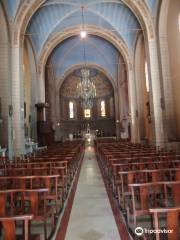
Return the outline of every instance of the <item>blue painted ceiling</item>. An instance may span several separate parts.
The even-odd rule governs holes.
[[[19,6],[22,1],[23,0],[4,0],[8,15],[11,20],[14,19],[15,16]]]
[[[6,6],[9,18],[13,19],[15,16],[18,8],[21,2],[23,2],[23,0],[1,0],[4,1]],[[154,11],[157,5],[155,4],[160,0],[146,0],[146,2],[148,6],[151,11]],[[75,4],[75,5],[79,3],[79,1],[77,0],[69,0],[67,1],[67,0],[63,2],[70,3]],[[50,4],[56,1],[54,0],[48,0],[50,1],[46,1]],[[83,0],[80,2],[84,3],[88,3],[90,1]],[[91,2],[97,2],[97,0],[95,1],[91,0]],[[112,2],[114,1],[110,1],[108,2]],[[57,0],[56,2],[58,2]]]
[[[124,41],[131,52],[133,52],[136,39],[138,32],[142,30],[136,17],[130,9],[120,0],[46,0],[36,12],[31,19],[28,25],[26,33],[32,41],[37,58],[39,57],[44,45],[53,35],[62,33],[69,27],[82,26],[82,12],[81,7],[84,6],[84,21],[85,25],[93,25],[97,27],[111,31]],[[118,52],[110,43],[101,38],[89,35],[85,42],[86,56],[88,63],[94,63],[105,69],[107,69],[112,78],[116,79],[117,67],[117,60]],[[82,42],[78,36],[67,39],[54,50],[51,57],[56,78],[58,78],[69,68],[73,65],[83,63],[83,46]],[[7,11],[10,19],[12,20],[16,15],[19,5],[25,0],[2,0],[6,5]],[[157,0],[146,0],[150,10],[153,12],[157,5]]]
[[[101,38],[94,36],[90,36],[85,40],[80,40],[79,36],[72,37],[66,40],[62,43],[57,46],[52,53],[48,63],[47,67],[53,67],[54,74],[56,79],[58,79],[69,69],[75,65],[83,64],[81,65],[88,64],[94,64],[99,66],[102,68],[107,70],[110,76],[114,79],[116,79],[118,59],[119,54],[117,50],[108,42]],[[84,53],[85,50],[85,55]]]
[[[89,24],[93,25],[113,31],[116,35],[120,36],[131,50],[133,49],[136,37],[141,28],[135,16],[127,6],[120,1],[106,1],[100,0],[90,1],[81,1],[79,0],[73,1],[51,0],[47,0],[35,14],[31,20],[28,27],[27,32],[31,37],[37,54],[39,54],[43,47],[43,44],[47,41],[49,37],[58,32],[59,33],[63,32],[67,27],[72,26],[82,25],[81,9],[82,3],[85,7],[84,14],[84,19],[85,25]]]
[[[37,56],[39,55],[45,43],[53,34],[60,33],[66,30],[67,27],[80,25],[82,24],[81,9],[82,4],[85,8],[84,13],[85,24],[89,24],[99,26],[97,27],[108,29],[113,32],[118,36],[122,38],[129,48],[131,50],[133,50],[134,45],[138,32],[141,31],[141,28],[136,17],[128,7],[120,0],[65,0],[46,0],[37,11],[33,16],[28,26],[26,34],[30,36],[32,40]],[[15,17],[17,11],[19,6],[24,0],[1,0],[5,3],[7,10],[8,14],[11,20]],[[158,0],[146,0],[147,5],[152,12],[156,8]]]
[[[156,11],[159,0],[146,0],[146,2],[152,14],[154,14]]]

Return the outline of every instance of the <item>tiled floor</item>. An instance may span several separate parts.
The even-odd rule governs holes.
[[[106,191],[100,172],[94,153],[94,149],[91,147],[87,147],[81,171],[76,193],[71,214],[69,222],[66,236],[65,240],[118,240],[120,239],[118,231]]]

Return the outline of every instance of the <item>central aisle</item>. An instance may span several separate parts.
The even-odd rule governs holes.
[[[85,153],[77,188],[69,222],[66,236],[65,240],[118,240],[120,239],[118,231],[114,217],[111,208],[102,177],[95,157],[94,148],[90,147],[87,147]]]

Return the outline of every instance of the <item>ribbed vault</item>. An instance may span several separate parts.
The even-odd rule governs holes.
[[[65,31],[66,28],[82,24],[81,11],[82,1],[67,1],[67,4],[65,1],[47,0],[35,14],[31,20],[27,29],[27,33],[31,38],[37,53],[38,54],[49,37],[58,32],[60,34]],[[120,1],[107,1],[98,0],[89,2],[90,1],[83,1],[84,9],[84,20],[85,24],[93,25],[110,30],[121,36],[126,43],[128,45],[129,49],[133,49],[136,37],[138,33],[141,29],[137,19],[130,9],[124,4]]]
[[[84,65],[86,60],[86,64],[90,64],[93,63],[100,66],[108,71],[109,75],[115,80],[117,77],[117,72],[118,58],[119,54],[117,50],[108,42],[101,38],[94,36],[90,35],[84,42],[84,43],[80,40],[79,36],[72,37],[64,41],[56,47],[51,55],[48,66],[53,68],[55,78],[58,79],[65,73],[67,69],[76,64],[80,64]],[[85,49],[85,60],[84,57],[84,47]]]
[[[7,11],[8,14],[11,19],[15,18],[17,11],[20,5],[24,1],[20,0],[2,0],[5,4]],[[148,7],[151,11],[154,11],[157,6],[157,2],[160,0],[145,0]],[[73,2],[77,3],[78,1],[74,0],[76,1],[68,0],[70,1],[65,1],[63,2],[68,2],[72,4]],[[49,3],[51,4],[56,1],[54,0],[49,1]],[[93,0],[92,2],[94,2]],[[113,2],[112,0],[111,2]]]

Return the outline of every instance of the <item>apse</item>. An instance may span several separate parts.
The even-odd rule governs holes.
[[[111,81],[100,69],[91,67],[87,67],[90,72],[90,77],[96,89],[96,96],[93,100],[93,105],[91,108],[87,108],[83,107],[81,99],[78,96],[77,86],[81,81],[81,71],[84,66],[79,66],[68,75],[64,79],[62,84],[59,90],[58,99],[59,97],[59,105],[57,106],[59,114],[58,118],[59,120],[57,125],[56,123],[56,139],[66,139],[71,134],[73,134],[74,138],[82,138],[83,134],[87,129],[88,126],[94,134],[100,137],[115,136],[115,113],[114,94],[114,90]],[[48,94],[50,105],[51,106],[53,104],[52,95],[50,94],[51,90],[49,88],[49,94]],[[51,112],[50,115],[53,116],[54,112],[50,106]],[[112,126],[109,130],[108,126]]]

